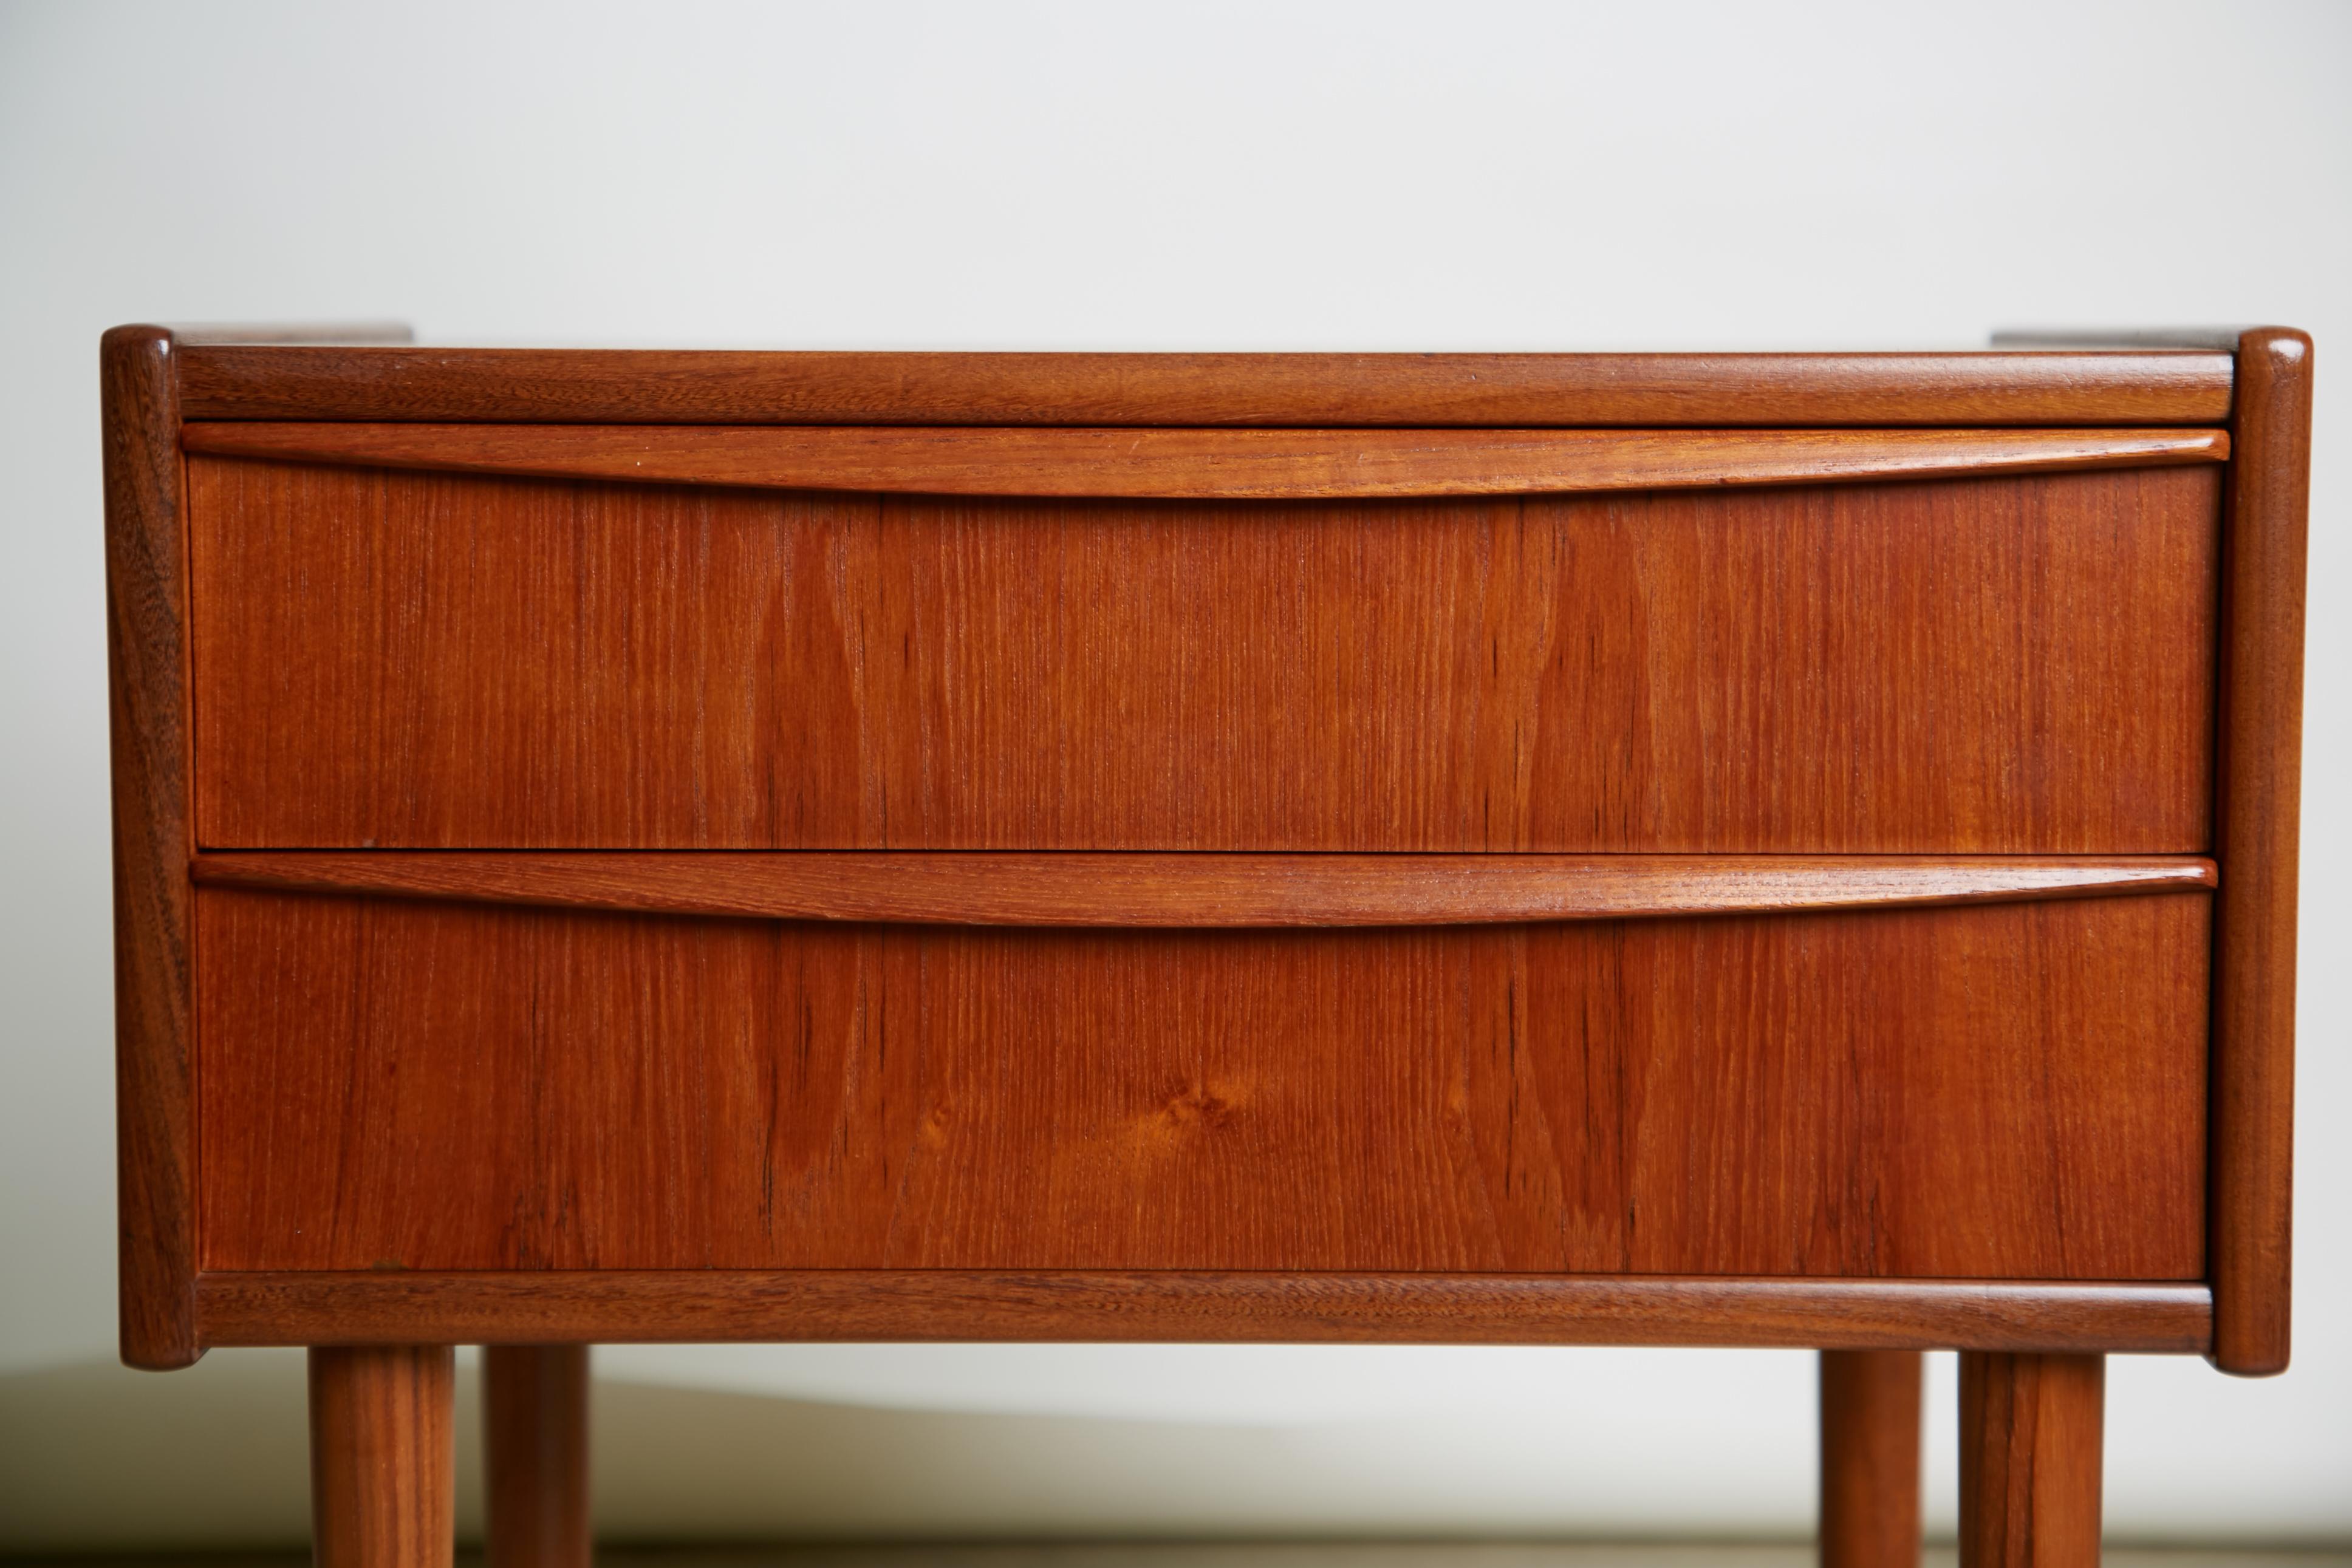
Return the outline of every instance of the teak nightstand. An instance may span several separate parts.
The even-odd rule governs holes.
[[[1823,1351],[1823,1558],[1853,1568],[1916,1555],[1919,1350],[1962,1351],[1963,1561],[2076,1565],[2096,1560],[2104,1353],[2198,1353],[2241,1375],[2285,1365],[2299,717],[2311,344],[2284,329],[2098,348],[1895,355],[1071,355],[520,351],[254,340],[133,326],[103,342],[116,852],[124,1359],[173,1368],[215,1345],[310,1345],[317,1541],[327,1568],[427,1568],[451,1560],[451,1344],[489,1351],[490,1550],[498,1568],[576,1568],[586,1560],[584,1345],[600,1340],[1166,1340],[1816,1346]]]

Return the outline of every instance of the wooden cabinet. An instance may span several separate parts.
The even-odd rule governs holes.
[[[499,1555],[551,1568],[584,1552],[579,1345],[599,1339],[983,1338],[1813,1344],[1825,1360],[1825,1553],[1842,1566],[1892,1561],[1916,1544],[1916,1349],[1967,1351],[1971,1563],[2075,1562],[2095,1548],[2099,1359],[2107,1351],[2202,1352],[2236,1373],[2283,1366],[2307,339],[2276,329],[2179,348],[1882,356],[1099,356],[534,353],[200,342],[121,328],[105,344],[116,763],[126,1360],[178,1366],[215,1343],[319,1346],[320,1539],[337,1567],[446,1560],[446,1344],[493,1343]]]

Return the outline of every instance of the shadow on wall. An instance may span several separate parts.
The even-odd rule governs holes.
[[[1555,1443],[1443,1418],[1280,1427],[881,1408],[637,1383],[601,1382],[595,1387],[598,1528],[606,1542],[671,1542],[682,1549],[611,1552],[625,1568],[924,1568],[950,1563],[980,1568],[1804,1568],[1813,1554],[1784,1530],[1782,1547],[1540,1547],[1535,1539],[1627,1539],[1662,1511],[1612,1463],[1606,1434],[1580,1452],[1571,1416]],[[244,1550],[288,1554],[252,1568],[303,1568],[308,1525],[305,1372],[299,1351],[216,1351],[191,1370],[158,1376],[97,1361],[0,1378],[0,1555]],[[2352,1568],[2352,1551],[2294,1553],[2200,1551],[2108,1552],[2112,1568]],[[1759,1499],[1681,1477],[1680,1535],[1758,1538]],[[477,1541],[480,1517],[478,1382],[472,1367],[459,1369],[457,1426],[459,1533]],[[973,1542],[1129,1541],[1067,1551],[1017,1547],[686,1550],[693,1542]],[[1207,1536],[1234,1541],[1289,1537],[1297,1544],[1191,1553],[1141,1544]],[[1551,1511],[1531,1518],[1523,1499],[1549,1491]],[[1948,1548],[1927,1553],[1928,1568],[1948,1568]],[[1487,1544],[1434,1543],[1477,1533]],[[112,1568],[189,1568],[170,1562]],[[1636,1443],[1633,1469],[1653,1468]]]
[[[283,1545],[308,1538],[306,1398],[303,1359],[296,1353],[208,1358],[190,1371],[165,1375],[132,1372],[110,1362],[93,1362],[0,1377],[0,1554],[37,1551]]]
[[[1324,1491],[1342,1529],[1352,1522],[1348,1443],[1318,1456],[1312,1430],[870,1408],[721,1392],[600,1382],[595,1390],[598,1528],[610,1539],[697,1540],[1179,1535],[1198,1531],[1204,1513],[1228,1532],[1239,1519],[1295,1534],[1300,1504]],[[215,1352],[190,1370],[158,1376],[96,1362],[0,1378],[0,1553],[299,1546],[308,1537],[305,1368],[300,1352]],[[477,1376],[461,1368],[458,1388],[459,1531],[470,1540],[479,1533]],[[1299,1497],[1301,1468],[1333,1482]]]

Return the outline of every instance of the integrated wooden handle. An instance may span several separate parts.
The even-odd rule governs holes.
[[[478,424],[226,422],[186,424],[182,440],[188,453],[314,463],[587,479],[836,491],[1012,497],[1285,500],[1406,498],[1888,480],[2222,462],[2229,455],[2229,434],[2218,429],[1364,430]]]
[[[1443,925],[1948,904],[2206,890],[2217,884],[2212,861],[2180,857],[1953,858],[1335,854],[733,852],[209,852],[194,859],[195,880],[218,886],[723,916],[979,925],[1181,927]]]

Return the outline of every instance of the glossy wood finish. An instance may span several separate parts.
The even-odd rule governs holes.
[[[589,1430],[589,1349],[583,1344],[492,1345],[484,1350],[485,1555],[488,1568],[590,1568],[593,1553],[590,1506]]]
[[[1920,1507],[1922,1369],[1919,1354],[1906,1351],[1824,1351],[1820,1363],[1822,1469],[1819,1535],[1822,1568],[1917,1568],[1921,1548]]]
[[[195,1264],[195,1133],[193,1124],[191,894],[185,869],[191,850],[187,597],[174,344],[161,328],[124,327],[107,333],[100,347],[111,758],[121,1344],[126,1364],[156,1369],[187,1365],[199,1356],[191,1294]]]
[[[2289,1355],[2294,1047],[2305,591],[2313,358],[2309,338],[2292,329],[2257,329],[2242,339],[2236,427],[2241,459],[2231,466],[2224,593],[2220,847],[2230,875],[2218,908],[2213,1043],[2212,1266],[2217,1313],[2214,1360],[2226,1372],[2264,1375],[2284,1370]]]
[[[725,486],[974,496],[1209,499],[1366,499],[1832,483],[2217,463],[2229,455],[2226,431],[2191,429],[1768,431],[1398,431],[532,425],[216,422],[187,425],[183,443],[189,453],[368,466]]]
[[[109,340],[108,444],[123,1040],[125,1354],[173,1365],[210,1343],[822,1337],[1317,1339],[2202,1351],[2240,1372],[2284,1361],[2284,1242],[2294,685],[2308,346],[2296,333],[2250,333],[2229,466],[1755,491],[1376,503],[903,502],[192,460],[239,537],[201,538],[182,581],[174,426],[189,418],[530,423],[1717,428],[2209,426],[2231,414],[2230,356],[2207,351],[1923,356],[1352,357],[559,355],[183,345],[147,329]],[[516,1170],[666,1170],[697,1146],[735,1148],[687,1228],[856,1186],[800,1110],[837,1112],[879,1083],[919,1200],[908,1235],[948,1235],[954,1164],[1036,1135],[1026,1084],[895,1049],[1060,1017],[1073,952],[1214,953],[1078,1020],[1113,1048],[1045,1056],[1076,1103],[1141,1110],[1035,1179],[1051,1211],[1090,1155],[1137,1174],[1156,1148],[1189,1195],[1255,1176],[1248,1133],[1286,1093],[1342,1111],[1295,1117],[1349,1159],[1380,1157],[1439,1198],[1388,1238],[1568,1257],[1675,1148],[1716,1197],[1662,1221],[1676,1236],[1917,1271],[1921,1173],[1973,1134],[1960,1249],[2048,1228],[2026,1276],[1996,1282],[1367,1271],[636,1270],[217,1272],[197,1276],[188,989],[190,786],[247,847],[1067,849],[2218,856],[2210,1291],[2203,1281],[2193,1019],[2204,894],[1863,914],[1345,932],[940,931],[499,909],[205,889],[201,901],[297,909],[276,968],[206,1005],[259,1030],[206,1035],[205,1147],[249,1163],[204,1179],[206,1215],[277,1246],[252,1174],[324,1161],[320,1204],[357,1222],[326,1248],[492,1234],[488,1202],[401,1227],[364,1203],[443,1160],[432,1113],[546,1127],[591,1100],[636,1141],[511,1144]],[[187,590],[213,622],[239,724],[189,748]],[[1658,1055],[1675,1020],[1568,1002],[1657,992],[1662,974],[1749,1044]],[[586,1051],[564,1017],[465,1016],[493,970],[621,1026]],[[287,1140],[335,1082],[361,1089],[373,1119],[325,1154]],[[1989,1107],[1932,1127],[1892,1188],[1847,1180],[1929,1107]],[[1349,1122],[1412,1073],[1463,1088],[1424,1121]],[[1502,1022],[1460,1003],[1537,941],[1552,990],[1505,979]],[[552,1206],[522,1213],[535,1263],[595,1249]],[[1064,952],[1024,993],[975,955],[1030,942]],[[2051,1278],[2151,1247],[2172,1284]],[[561,1105],[478,1091],[562,1075],[566,1051],[592,1071]],[[1423,1020],[1402,1055],[1360,1050],[1372,1014]],[[1310,1241],[1371,1234],[1307,1192]],[[1822,976],[1851,966],[1890,994],[1854,1009]],[[1998,981],[1922,987],[1923,952]],[[276,1105],[256,1045],[286,1054],[297,1092]],[[644,896],[572,869],[562,897]],[[329,1050],[306,1058],[292,1031],[306,997]],[[2039,933],[1948,947],[1980,921]],[[1244,1244],[1290,1243],[1240,1204]],[[2225,487],[2239,543],[2223,561],[2217,517]],[[921,1017],[883,997],[970,1002]],[[789,1090],[766,1117],[740,1084]],[[1714,1105],[1703,1137],[1664,1131]],[[1650,1093],[1643,1060],[1687,1084]]]
[[[1915,907],[2188,891],[2214,886],[2213,862],[2193,858],[1612,857],[851,852],[407,852],[397,854],[307,851],[207,852],[191,862],[194,880],[205,885],[688,915],[945,925],[1219,928],[1452,925],[1879,907]]]
[[[1960,1558],[1961,1568],[2095,1568],[2100,1559],[2105,1361],[2097,1354],[2024,1354],[1963,1352],[1961,1358],[1961,1457]]]
[[[123,1082],[126,1355],[176,1365],[208,1343],[332,1343],[315,1361],[322,1563],[448,1562],[447,1355],[416,1341],[487,1341],[493,1560],[585,1568],[584,1342],[601,1339],[1140,1339],[1824,1345],[1823,1548],[1833,1565],[1916,1557],[1917,1349],[1964,1347],[1965,1552],[1970,1564],[2096,1560],[2100,1351],[2205,1351],[2236,1372],[2284,1364],[2295,809],[2309,342],[2277,330],[2158,350],[1933,356],[1335,356],[583,355],[237,345],[135,329],[106,345]]]
[[[449,1346],[378,1345],[319,1346],[310,1352],[310,1403],[314,1557],[318,1568],[450,1568],[454,1552],[454,1358]]]
[[[1817,354],[1417,354],[784,353],[426,349],[298,350],[226,346],[190,350],[184,373],[187,418],[554,423],[1534,427],[1549,426],[2022,425],[2212,423],[2229,415],[2232,367],[2228,353],[2195,351]]]
[[[2212,665],[2218,572],[2220,470],[2211,466],[1880,486],[1418,502],[1272,504],[830,497],[324,468],[193,457],[200,836],[205,847],[910,849],[1895,853],[2204,853],[2211,834]]]
[[[766,1272],[697,1270],[665,1272],[613,1271],[204,1273],[196,1291],[205,1342],[226,1346],[332,1343],[404,1330],[470,1341],[646,1343],[970,1341],[1720,1345],[1916,1350],[1959,1345],[2026,1351],[2105,1350],[2194,1354],[2209,1343],[2210,1295],[2202,1284],[1716,1280],[1415,1274],[837,1270]]]
[[[2202,1278],[2205,894],[1880,912],[1363,931],[1032,931],[686,919],[199,889],[207,1269],[1145,1268],[2181,1280]]]

